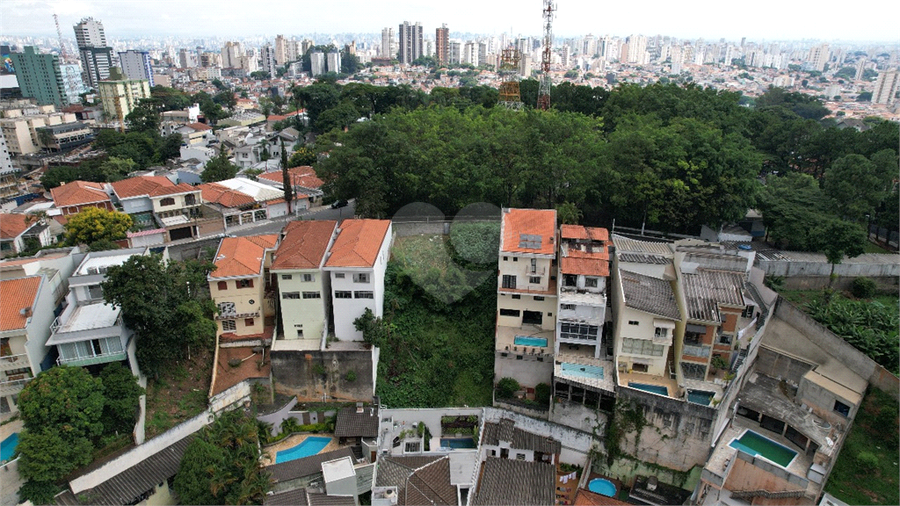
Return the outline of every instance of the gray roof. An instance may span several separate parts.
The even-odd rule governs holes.
[[[412,472],[417,469],[425,466],[437,460],[440,456],[386,456],[378,459],[376,481],[375,486],[401,486]]]
[[[83,504],[104,505],[111,505],[132,504],[142,494],[153,489],[160,483],[164,482],[177,473],[184,452],[189,443],[194,438],[192,434],[148,457],[134,466],[121,472],[95,487],[83,491],[76,496],[69,488],[55,497],[57,504],[66,505],[79,505]],[[84,503],[79,501],[79,497],[84,498]]]
[[[620,235],[614,234],[611,238],[617,252],[630,252],[672,256],[673,252],[670,243],[639,240],[632,239]]]
[[[266,470],[271,473],[273,481],[277,483],[312,475],[322,472],[321,465],[324,462],[345,457],[355,458],[352,451],[349,447],[344,447],[337,450],[318,454],[307,457],[271,465],[266,467]]]
[[[358,437],[373,438],[377,437],[378,433],[379,416],[377,407],[365,407],[360,414],[355,407],[347,407],[339,410],[337,414],[334,433],[336,437]]]
[[[329,496],[324,493],[308,491],[305,487],[266,496],[264,502],[265,506],[356,506],[354,497],[344,496]]]
[[[634,272],[619,269],[619,274],[624,294],[624,302],[627,307],[678,321],[682,320],[676,303],[671,281],[655,278]]]
[[[395,486],[398,490],[398,506],[423,504],[438,505],[457,505],[457,487],[451,483],[449,455],[438,456],[394,457],[389,456],[383,457],[378,461],[377,486]]]
[[[742,294],[744,285],[743,274],[731,271],[719,271],[699,269],[693,274],[683,273],[683,284],[689,319],[714,322],[720,322],[719,311],[719,305],[738,306],[742,307],[746,305]]]
[[[663,256],[639,253],[617,253],[617,256],[620,262],[635,263],[649,264],[664,265],[673,263],[672,259]]]
[[[486,422],[484,428],[483,440],[485,445],[498,446],[500,441],[508,441],[512,449],[528,450],[541,452],[547,454],[558,454],[561,450],[561,444],[560,442],[544,436],[536,434],[514,427],[514,422],[509,419],[501,419],[499,423]]]
[[[555,466],[547,463],[523,461],[488,457],[483,464],[482,475],[474,501],[474,506],[491,505],[539,505],[544,506],[554,504],[556,479]]]

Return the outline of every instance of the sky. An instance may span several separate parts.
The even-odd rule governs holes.
[[[255,36],[354,33],[379,33],[384,26],[396,27],[404,21],[422,22],[426,37],[445,22],[451,31],[495,35],[512,30],[512,34],[539,36],[542,32],[542,0],[458,0],[451,2],[427,0],[362,0],[276,1],[216,0],[201,2],[165,0],[1,0],[0,5],[0,36],[55,36],[52,14],[58,14],[64,37],[73,38],[72,26],[83,17],[91,16],[102,21],[108,38],[132,38],[142,36],[250,37]],[[900,43],[900,29],[897,25],[900,3],[895,0],[873,0],[861,4],[824,0],[759,0],[727,3],[720,0],[671,1],[651,0],[637,1],[557,0],[554,34],[559,37],[576,37],[588,34],[626,36],[631,34],[668,35],[686,39],[768,40],[878,41]]]

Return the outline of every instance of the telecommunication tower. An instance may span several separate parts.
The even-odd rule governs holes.
[[[58,15],[53,14],[54,21],[59,41],[60,51],[60,64],[69,64],[69,59],[65,47],[64,41],[58,20]],[[63,77],[65,81],[65,84],[68,90],[75,90],[78,88],[73,75],[69,72],[65,72]],[[63,73],[62,69],[60,66],[60,72]],[[67,102],[68,100],[68,94],[67,96]]]
[[[552,23],[556,10],[556,6],[552,0],[544,0],[543,4],[544,34],[541,68],[542,73],[538,96],[537,105],[539,109],[545,110],[549,109],[550,103],[550,93],[552,84],[550,75],[550,71],[552,42]]]
[[[511,110],[521,110],[523,105],[521,101],[520,91],[518,77],[520,57],[519,50],[514,48],[502,49],[499,71],[501,82],[499,90],[499,104]]]

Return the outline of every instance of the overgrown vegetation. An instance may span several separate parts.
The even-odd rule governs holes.
[[[614,413],[608,420],[604,436],[604,443],[606,451],[605,460],[607,466],[611,466],[616,460],[627,456],[621,447],[628,434],[634,434],[635,442],[635,447],[639,447],[641,434],[646,423],[642,406],[633,403],[619,398],[616,402]]]
[[[199,349],[192,352],[190,357],[169,363],[160,373],[158,377],[148,379],[147,394],[147,418],[145,428],[147,439],[151,438],[208,409],[208,400],[213,362],[212,349]]]
[[[876,301],[853,300],[842,297],[833,297],[828,303],[818,298],[806,304],[804,308],[813,318],[891,372],[897,375],[900,356],[900,342],[898,342],[898,325],[900,325],[900,313],[896,304],[888,306]]]
[[[825,491],[848,504],[867,505],[900,504],[898,462],[900,462],[898,416],[899,402],[891,395],[873,388],[867,393],[859,410],[825,488]]]

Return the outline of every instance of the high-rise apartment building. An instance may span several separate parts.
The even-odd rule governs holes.
[[[628,47],[627,58],[628,63],[642,64],[645,63],[645,53],[647,53],[647,38],[642,35],[630,35],[627,40]]]
[[[408,65],[423,55],[423,29],[421,23],[411,24],[405,20],[399,27],[398,37],[399,39],[399,60],[401,64]]]
[[[442,27],[436,29],[435,50],[435,59],[439,66],[449,63],[449,30],[446,24],[443,24]]]
[[[453,40],[449,42],[448,46],[449,48],[449,64],[457,64],[461,63],[462,47],[462,42]]]
[[[109,120],[123,123],[125,118],[142,99],[146,99],[151,97],[149,81],[144,79],[134,80],[123,79],[119,80],[105,80],[100,83],[99,90],[104,114]]]
[[[266,45],[261,50],[260,58],[261,62],[261,70],[269,74],[270,77],[274,78],[277,74],[277,65],[276,56],[277,50],[270,45]]]
[[[382,31],[381,49],[380,56],[383,58],[390,58],[392,59],[397,57],[396,47],[394,39],[394,29],[386,26]]]
[[[326,56],[326,67],[328,72],[341,73],[341,56],[340,52],[336,51],[329,51]]]
[[[807,62],[810,69],[820,72],[823,72],[825,66],[829,60],[830,56],[829,44],[822,44],[822,45],[811,48],[808,55]]]
[[[243,65],[243,50],[240,42],[235,42],[227,41],[221,50],[222,68],[241,68]]]
[[[108,46],[104,30],[101,22],[92,18],[84,18],[74,26],[75,35],[81,59],[86,83],[92,88],[97,89],[100,81],[109,77],[109,69],[115,66],[112,48]]]
[[[895,100],[895,95],[900,87],[900,73],[895,69],[890,71],[881,72],[878,76],[872,95],[872,102],[878,104],[892,104]]]
[[[325,55],[320,51],[314,51],[310,53],[311,75],[313,78],[321,74],[325,73]]]
[[[196,67],[196,60],[194,56],[191,51],[185,48],[179,49],[178,60],[178,67],[184,69],[188,69]]]
[[[274,51],[273,55],[275,64],[280,66],[285,64],[288,60],[287,55],[287,43],[290,42],[286,40],[283,35],[277,35],[275,41]]]
[[[149,52],[143,51],[131,50],[119,53],[119,60],[122,71],[126,79],[145,79],[149,81],[151,87],[154,86],[153,74]],[[182,58],[182,68],[188,68],[193,67],[193,56],[186,50],[182,48],[180,57]],[[185,61],[184,55],[192,56],[189,62]],[[186,66],[185,63],[192,63]]]
[[[462,56],[463,63],[471,65],[476,67],[479,65],[478,54],[478,44],[472,41],[467,41],[463,47],[463,58]]]
[[[63,76],[63,80],[65,89],[65,95],[67,96],[69,104],[75,104],[80,102],[80,95],[88,91],[82,80],[82,74],[81,67],[77,64],[60,64],[60,70]]]
[[[39,104],[52,104],[60,108],[69,103],[65,87],[64,76],[60,69],[59,56],[50,54],[40,54],[31,46],[26,46],[23,53],[12,53],[11,57],[14,65],[19,86],[23,97],[36,99]]]
[[[861,57],[857,63],[854,78],[854,80],[861,80],[863,77],[865,72],[867,60],[865,57]]]

